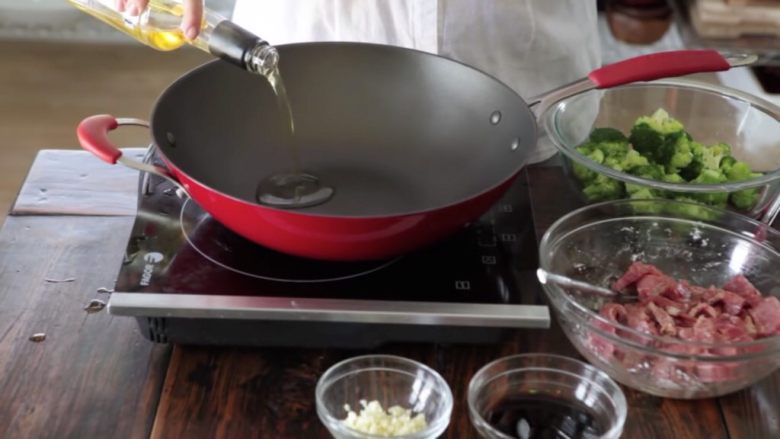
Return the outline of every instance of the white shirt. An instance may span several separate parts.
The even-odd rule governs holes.
[[[313,41],[354,41],[387,44],[418,49],[452,58],[480,69],[504,82],[526,99],[578,79],[600,65],[600,56],[596,0],[237,0],[232,20],[273,44]],[[530,162],[548,158],[554,150],[550,143],[543,139]]]

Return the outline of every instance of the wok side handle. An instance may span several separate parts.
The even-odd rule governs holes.
[[[639,81],[647,81],[696,73],[724,71],[734,67],[748,65],[756,61],[757,57],[753,55],[731,55],[725,57],[715,50],[679,50],[647,54],[611,64],[595,70],[587,76],[599,89],[613,87]]]
[[[124,156],[122,152],[108,137],[108,133],[122,126],[139,126],[148,128],[149,124],[143,120],[130,118],[116,118],[112,115],[93,115],[81,121],[77,129],[77,136],[81,147],[107,163],[112,164],[119,163],[127,167],[140,171],[156,175],[171,182],[178,188],[186,193],[186,189],[182,186],[174,175],[166,168],[146,163]]]

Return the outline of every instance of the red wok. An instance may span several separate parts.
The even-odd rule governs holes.
[[[274,250],[303,257],[330,260],[384,259],[419,249],[448,236],[483,214],[503,195],[525,164],[537,140],[537,125],[532,106],[547,107],[561,98],[592,89],[697,72],[725,70],[736,64],[711,51],[667,52],[640,57],[595,70],[589,77],[526,102],[510,88],[485,73],[455,61],[422,52],[390,46],[354,43],[312,43],[279,46],[280,66],[295,117],[295,141],[303,171],[313,174],[335,191],[328,201],[310,207],[282,208],[257,203],[257,185],[269,176],[290,171],[292,160],[284,139],[289,132],[267,80],[221,61],[210,62],[180,77],[159,97],[151,117],[151,133],[167,169],[123,158],[119,149],[108,140],[107,133],[121,125],[145,123],[103,115],[86,118],[77,129],[81,145],[105,161],[159,174],[175,181],[197,203],[223,225],[250,240]]]

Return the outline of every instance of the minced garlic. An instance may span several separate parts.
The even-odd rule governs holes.
[[[348,412],[347,418],[341,421],[345,426],[363,433],[388,436],[397,436],[415,433],[424,430],[427,425],[424,414],[420,413],[413,417],[411,410],[396,406],[389,407],[386,413],[380,402],[376,401],[368,402],[362,399],[360,403],[363,408],[358,415],[353,411],[348,404],[343,407]]]

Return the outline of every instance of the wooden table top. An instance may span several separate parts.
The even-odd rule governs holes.
[[[103,438],[188,437],[328,438],[315,413],[314,390],[318,377],[335,362],[367,351],[326,349],[201,347],[158,345],[141,338],[134,319],[115,317],[106,312],[86,313],[83,308],[92,298],[105,298],[97,289],[113,285],[134,218],[137,173],[117,167],[113,169],[82,151],[41,150],[0,233],[0,438],[33,437]],[[623,436],[627,438],[780,438],[780,371],[751,387],[721,398],[690,401],[664,399],[625,389],[630,409]],[[516,330],[504,343],[493,345],[396,344],[371,351],[400,355],[422,361],[440,372],[451,385],[456,404],[446,438],[477,437],[468,419],[465,401],[467,381],[482,365],[505,355],[532,352],[552,352],[580,358],[554,322],[548,330]],[[562,214],[576,207],[557,167],[534,166],[527,170],[537,236]],[[47,334],[42,343],[28,340],[35,333]]]

